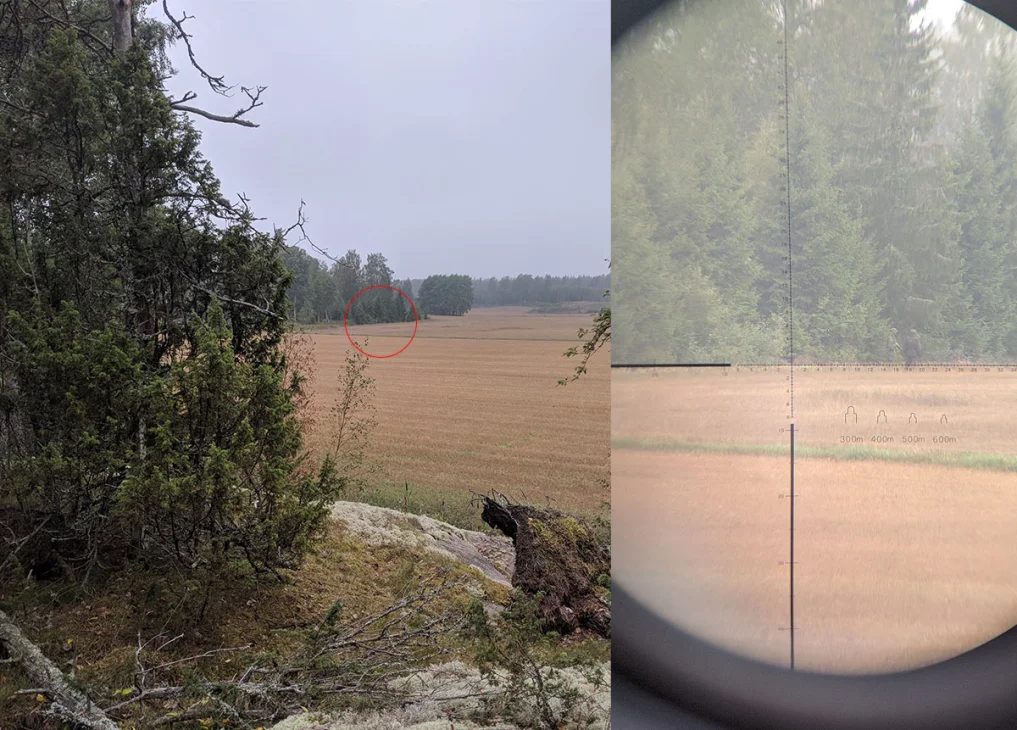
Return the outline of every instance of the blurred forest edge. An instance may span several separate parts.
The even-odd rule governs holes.
[[[919,342],[922,361],[1012,361],[1017,354],[1017,58],[1012,29],[965,4],[949,32],[920,19],[926,0],[860,0],[849,2],[788,1],[788,100],[794,357],[839,362],[902,362],[910,339]],[[612,203],[614,282],[620,325],[614,345],[615,358],[627,362],[728,361],[745,363],[782,361],[789,347],[784,97],[782,3],[775,0],[735,0],[723,3],[678,1],[651,18],[616,49],[613,62]]]
[[[406,298],[394,290],[384,294],[368,294],[355,299],[358,292],[369,286],[394,286],[411,299],[420,319],[429,314],[457,316],[467,313],[474,307],[529,306],[542,313],[570,312],[596,313],[609,287],[609,275],[591,276],[535,276],[526,274],[510,277],[480,279],[462,275],[436,275],[423,279],[396,280],[384,254],[370,253],[365,260],[353,249],[329,265],[299,247],[291,247],[282,254],[284,264],[294,277],[288,291],[291,318],[301,324],[328,324],[343,321],[348,303],[354,299],[348,315],[351,324],[369,324],[385,322],[412,321],[413,312]]]

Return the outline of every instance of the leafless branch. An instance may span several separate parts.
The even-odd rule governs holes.
[[[235,124],[250,128],[258,128],[258,124],[244,118],[246,114],[263,104],[260,99],[262,93],[267,89],[263,85],[254,88],[240,87],[248,99],[248,104],[231,115],[221,115],[187,104],[198,96],[196,92],[187,91],[181,99],[169,99],[171,107],[179,111],[195,114],[216,122]],[[216,76],[208,72],[198,61],[191,42],[192,37],[183,27],[184,22],[194,17],[185,12],[179,19],[171,13],[167,0],[162,1],[163,12],[176,31],[176,37],[184,41],[191,65],[208,84],[213,92],[221,96],[230,97],[235,85],[227,85],[222,75]]]
[[[305,203],[302,199],[298,209],[296,222],[281,232],[284,238],[294,231],[299,230],[301,236],[294,244],[306,242],[317,252],[333,263],[337,265],[352,269],[352,266],[346,262],[336,258],[315,244],[306,232],[305,225],[308,220],[304,212]]]
[[[171,105],[176,104],[180,104],[185,103],[194,99],[198,96],[194,91],[186,91],[184,96],[179,99],[174,99],[171,97],[167,97],[167,98]]]
[[[166,662],[155,667],[148,671],[152,672],[164,669],[168,667],[184,663],[193,662],[205,658],[210,658],[219,654],[224,653],[247,650],[251,648],[250,644],[239,647],[235,647],[214,649],[198,654],[181,659]]]
[[[261,105],[261,102],[256,102],[230,116],[215,114],[202,109],[178,102],[170,102],[172,108],[176,110],[195,114],[214,121],[224,123],[231,123],[250,128],[256,128],[261,125],[241,118],[243,114],[256,107]]]
[[[440,597],[466,585],[451,569],[441,569],[416,579],[404,592],[404,596],[389,606],[311,637],[308,644],[281,667],[266,669],[252,663],[231,681],[201,681],[185,685],[153,686],[159,673],[186,663],[195,663],[222,653],[250,649],[245,647],[215,649],[149,666],[145,658],[162,651],[182,637],[158,634],[143,642],[139,632],[135,654],[135,680],[132,695],[103,709],[93,704],[85,726],[99,730],[120,730],[111,717],[137,719],[138,706],[147,706],[160,712],[145,726],[158,727],[220,715],[230,716],[242,724],[246,721],[265,721],[280,718],[299,710],[309,694],[369,698],[390,701],[408,700],[417,691],[392,681],[410,677],[437,660],[455,653],[454,644],[443,640],[463,624],[466,614],[458,602],[437,608]],[[33,675],[39,687],[22,690],[18,694],[41,694],[51,700],[50,708],[69,707],[80,713],[80,704],[71,706],[65,697],[66,686],[49,681],[54,666],[45,673]],[[9,646],[6,619],[0,612],[0,643]],[[477,691],[476,697],[491,690],[484,688]],[[74,717],[81,724],[80,714]]]
[[[226,84],[223,76],[214,76],[205,70],[198,62],[191,43],[191,35],[184,30],[183,23],[194,17],[184,12],[181,18],[177,18],[170,12],[167,0],[163,0],[162,4],[165,15],[174,27],[181,40],[185,43],[191,64],[201,75],[206,81],[214,92],[220,95],[227,96],[234,87]]]
[[[222,301],[236,305],[246,307],[254,310],[262,314],[278,319],[283,319],[283,316],[270,310],[246,301],[234,299],[201,286],[195,285],[198,290],[215,297]]]
[[[187,709],[183,711],[170,713],[154,720],[151,727],[160,727],[195,720],[205,719],[214,711],[214,707],[209,707],[208,703],[196,702]]]

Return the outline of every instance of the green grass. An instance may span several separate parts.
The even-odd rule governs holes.
[[[553,643],[549,648],[540,653],[540,659],[548,665],[558,668],[566,668],[583,664],[590,665],[597,665],[611,660],[611,641],[596,637],[585,637],[578,640]]]
[[[832,459],[847,461],[874,461],[973,469],[1012,473],[1017,472],[1017,456],[971,452],[907,450],[858,446],[806,446],[796,445],[796,457]],[[675,453],[710,454],[734,454],[784,456],[790,452],[788,446],[780,444],[756,444],[622,438],[612,439],[612,448]]]
[[[347,499],[415,514],[428,516],[463,529],[497,534],[481,520],[482,505],[473,503],[473,494],[459,490],[443,489],[420,485],[400,483],[386,480],[372,483],[361,491],[357,491],[344,496]]]
[[[536,337],[525,335],[517,337],[499,337],[433,334],[417,334],[415,339],[465,340],[490,342],[505,341],[517,342],[521,341],[530,342],[574,342],[576,338],[548,337]],[[346,336],[342,333],[324,329],[313,332],[323,336]],[[386,337],[380,334],[375,337]],[[391,338],[397,335],[386,335]],[[357,335],[354,331],[350,334]]]
[[[443,489],[422,485],[399,483],[385,480],[373,483],[363,489],[345,494],[345,499],[430,517],[463,529],[497,535],[502,534],[489,526],[481,520],[482,505],[474,502],[473,494],[455,489]],[[610,544],[610,511],[606,507],[597,513],[575,513],[588,522],[597,540],[605,544]],[[609,498],[609,491],[605,491],[605,500]],[[539,508],[542,504],[534,503]]]
[[[539,304],[528,310],[528,314],[556,314],[560,313],[577,314],[597,314],[605,307],[610,305],[606,301],[605,304],[581,302],[563,302],[561,303]]]

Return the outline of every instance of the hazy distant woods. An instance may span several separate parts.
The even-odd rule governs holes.
[[[921,339],[923,359],[987,359],[1017,356],[1017,73],[1013,30],[965,5],[951,38],[917,22],[925,0],[854,0],[847,2],[788,0],[793,316],[795,354],[835,360],[896,361],[913,328]],[[741,362],[778,359],[787,351],[787,245],[784,159],[782,30],[781,3],[774,0],[733,0],[724,3],[677,2],[616,51],[613,73],[613,289],[618,325],[613,349],[620,359],[657,361],[730,359]]]
[[[329,267],[297,246],[283,252],[284,265],[294,275],[289,289],[290,317],[303,324],[342,322],[348,301],[365,287],[381,284],[395,286],[412,299],[420,317],[430,314],[463,315],[475,307],[508,306],[533,306],[577,302],[606,302],[604,295],[609,286],[609,275],[564,277],[521,275],[514,277],[475,279],[462,275],[439,275],[417,280],[396,280],[383,254],[369,254],[365,263],[353,249]],[[390,297],[377,292],[370,292],[355,300],[350,312],[350,321],[356,324],[413,320],[413,313],[405,298],[393,291]]]
[[[606,274],[599,276],[585,276],[563,277],[520,275],[514,278],[510,277],[479,279],[474,279],[473,284],[476,300],[476,306],[531,306],[572,302],[596,302],[606,304],[605,292],[610,286],[610,276]]]

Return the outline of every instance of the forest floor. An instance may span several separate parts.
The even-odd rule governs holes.
[[[949,658],[988,641],[1017,623],[1017,465],[1012,446],[1017,430],[1017,373],[1007,371],[858,371],[809,368],[795,373],[795,668],[849,673],[905,670]],[[658,611],[714,643],[784,667],[788,663],[790,479],[788,424],[787,369],[627,374],[612,384],[614,574]]]

